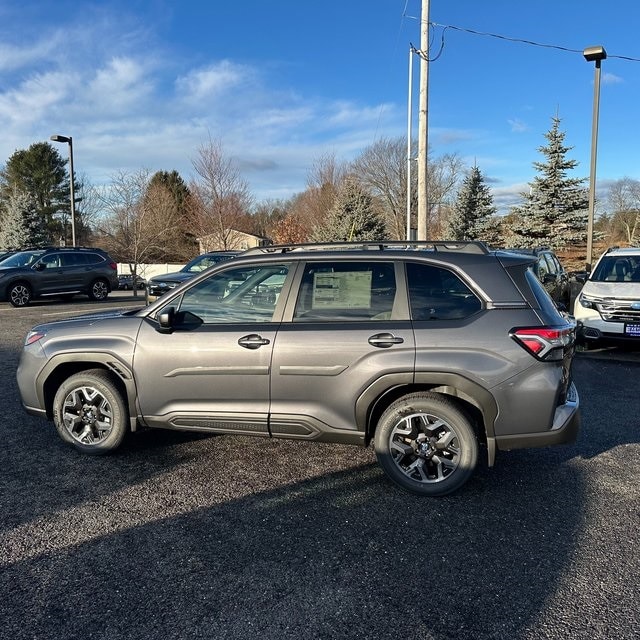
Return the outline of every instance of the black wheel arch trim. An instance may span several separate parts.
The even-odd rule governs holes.
[[[477,408],[482,415],[487,443],[488,462],[490,467],[494,464],[496,448],[494,424],[498,414],[497,404],[492,394],[480,385],[459,374],[444,372],[407,372],[383,375],[366,388],[357,400],[355,410],[357,427],[366,433],[365,446],[369,443],[373,436],[374,426],[372,420],[376,407],[380,405],[390,393],[406,388],[407,393],[412,392],[412,387],[421,386],[428,386],[432,392],[459,398]]]
[[[52,356],[36,377],[36,390],[40,406],[45,408],[47,417],[52,418],[51,405],[47,400],[46,387],[52,376],[62,367],[69,364],[77,371],[87,370],[97,368],[106,370],[113,374],[124,386],[127,394],[125,401],[129,410],[130,428],[135,432],[137,425],[137,411],[136,402],[137,392],[132,370],[121,358],[110,352],[86,352],[80,353],[65,353]]]

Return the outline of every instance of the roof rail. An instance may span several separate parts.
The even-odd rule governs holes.
[[[296,251],[320,251],[343,250],[375,250],[379,251],[408,250],[428,250],[436,252],[455,252],[479,254],[489,254],[489,249],[485,243],[478,241],[449,241],[445,240],[427,241],[416,241],[386,240],[384,241],[345,242],[311,243],[307,243],[280,245],[273,245],[253,247],[244,251],[242,255],[281,253],[286,253]]]

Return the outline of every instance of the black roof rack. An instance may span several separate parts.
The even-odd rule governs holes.
[[[411,241],[388,241],[339,242],[317,243],[306,243],[282,245],[273,245],[254,247],[244,251],[242,255],[249,255],[259,253],[267,254],[276,253],[286,253],[296,251],[321,251],[344,250],[371,250],[375,251],[412,250],[428,250],[436,252],[457,252],[479,254],[489,254],[489,249],[485,243],[478,241],[448,241],[444,240],[430,241]]]
[[[90,250],[104,252],[104,250],[100,248],[93,247],[77,246],[59,246],[52,245],[48,246],[32,247],[27,247],[20,249],[14,250],[18,252],[29,251],[62,251],[85,250]]]

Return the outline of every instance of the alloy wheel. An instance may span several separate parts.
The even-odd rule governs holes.
[[[459,467],[461,452],[460,437],[453,426],[438,416],[427,413],[416,413],[403,417],[394,427],[389,438],[389,448],[393,461],[401,472],[415,481],[430,484],[437,483],[447,479]]]
[[[109,401],[96,388],[89,386],[83,386],[74,389],[68,393],[64,400],[62,411],[62,416],[64,427],[73,440],[83,445],[95,445],[105,440],[111,432],[113,424],[113,412]]]

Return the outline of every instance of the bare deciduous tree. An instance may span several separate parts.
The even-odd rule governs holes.
[[[398,239],[406,237],[407,195],[407,138],[383,138],[364,150],[362,154],[354,161],[352,168],[360,183],[367,188],[383,207],[388,232],[391,237]],[[435,239],[440,238],[444,217],[454,201],[456,187],[464,172],[464,165],[458,154],[446,154],[439,157],[430,157],[428,164],[428,233],[430,238]],[[413,170],[411,184],[411,205],[412,227],[416,228],[417,192],[417,173]]]
[[[465,167],[461,158],[456,153],[452,153],[430,159],[428,163],[427,186],[428,203],[427,220],[428,235],[432,239],[442,239],[442,231],[445,219],[452,209],[456,193],[456,188],[465,171]]]
[[[228,250],[241,248],[239,244],[240,240],[237,231],[246,226],[245,219],[250,208],[251,200],[248,184],[241,177],[238,169],[232,159],[225,157],[221,143],[210,140],[199,148],[197,156],[192,163],[197,176],[190,187],[192,195],[189,208],[190,227],[195,236],[199,238],[205,250]]]
[[[174,232],[178,222],[178,213],[173,196],[160,185],[150,186],[150,172],[144,169],[134,173],[119,172],[113,176],[110,185],[102,189],[98,196],[105,214],[98,224],[98,229],[108,250],[120,261],[129,263],[131,272],[135,278],[138,264],[146,262],[163,252]]]
[[[314,161],[307,178],[307,189],[292,200],[291,207],[291,212],[295,217],[299,226],[304,230],[307,237],[311,234],[311,230],[322,223],[335,203],[337,194],[347,174],[346,165],[337,161],[334,153],[325,153]]]
[[[391,239],[400,239],[405,237],[407,209],[406,201],[407,185],[407,147],[406,138],[383,138],[366,148],[358,158],[352,163],[352,169],[358,180],[381,204],[388,234]]]
[[[610,187],[607,200],[610,208],[612,241],[623,239],[631,245],[638,242],[640,234],[640,181],[626,177],[612,183]]]

